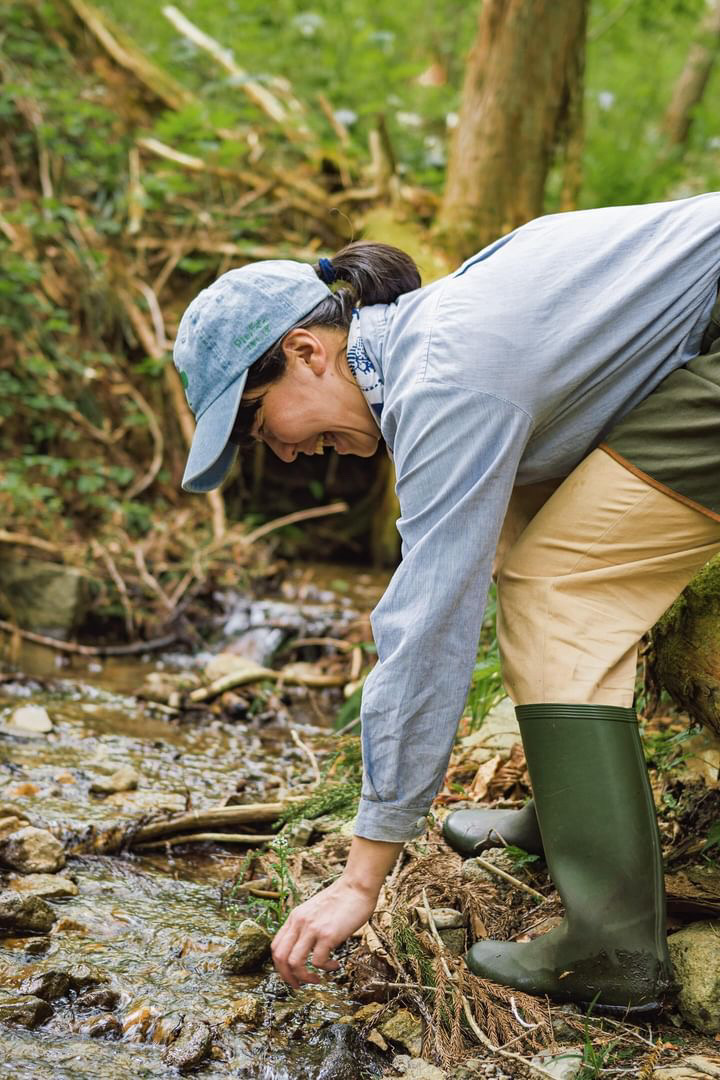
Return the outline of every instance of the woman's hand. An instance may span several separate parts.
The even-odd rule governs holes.
[[[293,910],[273,941],[272,952],[276,969],[285,981],[296,990],[302,982],[321,983],[321,976],[307,969],[308,957],[316,968],[326,971],[336,970],[340,965],[329,956],[332,950],[343,942],[369,919],[375,908],[382,883],[395,862],[402,845],[354,837],[347,865],[342,875],[334,883]]]

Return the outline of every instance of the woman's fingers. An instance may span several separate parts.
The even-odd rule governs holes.
[[[291,951],[288,958],[288,968],[297,981],[317,984],[322,982],[321,976],[309,970],[307,966],[308,958],[314,950],[316,943],[316,935],[311,931],[301,934]]]
[[[296,943],[299,933],[299,926],[297,921],[291,916],[275,937],[272,944],[272,954],[274,963],[278,972],[284,980],[295,989],[299,988],[299,983],[290,968],[289,961],[290,954]]]
[[[334,971],[339,969],[340,965],[338,961],[331,958],[330,953],[334,943],[329,939],[321,939],[317,942],[311,958],[312,964],[319,969],[327,971]]]

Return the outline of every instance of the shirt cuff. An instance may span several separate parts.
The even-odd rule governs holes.
[[[400,807],[389,804],[361,798],[354,830],[355,835],[369,839],[390,842],[403,842],[415,839],[424,833],[428,823],[426,807]]]

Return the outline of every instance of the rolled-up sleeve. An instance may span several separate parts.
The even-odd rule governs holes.
[[[466,700],[476,656],[494,553],[518,465],[532,430],[532,419],[518,406],[491,395],[442,382],[422,381],[392,405],[393,446],[401,515],[397,525],[402,539],[402,561],[371,619],[379,659],[365,685],[362,704],[363,788],[355,834],[374,840],[405,841],[423,832],[429,807],[443,781],[457,726]]]

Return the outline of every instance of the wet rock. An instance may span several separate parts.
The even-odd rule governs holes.
[[[53,934],[60,934],[73,933],[87,935],[91,932],[88,925],[70,917],[65,916],[58,919],[53,929]]]
[[[8,888],[24,895],[32,895],[47,899],[61,899],[73,897],[78,895],[78,889],[74,882],[67,878],[58,875],[46,874],[28,874],[28,875],[11,879]]]
[[[26,821],[16,816],[0,817],[0,840],[3,840],[14,832],[26,826]]]
[[[366,1041],[372,1044],[382,1051],[383,1053],[388,1051],[389,1045],[381,1034],[376,1030],[371,1030],[366,1037]]]
[[[583,1069],[583,1047],[567,1047],[560,1052],[547,1050],[542,1051],[531,1059],[533,1064],[539,1066],[557,1080],[576,1080],[580,1075]]]
[[[20,990],[22,994],[30,995],[50,1002],[66,996],[71,986],[71,979],[67,972],[59,970],[52,970],[33,974],[21,983]]]
[[[24,705],[14,710],[9,719],[8,727],[24,733],[43,735],[53,730],[53,724],[46,709],[37,705]]]
[[[49,1018],[52,1014],[52,1008],[47,1002],[39,998],[28,995],[18,995],[2,994],[0,998],[0,1023],[13,1024],[28,1028],[34,1028]]]
[[[108,1011],[114,1010],[117,1006],[121,997],[118,992],[109,988],[101,988],[88,990],[77,997],[75,1001],[76,1008],[91,1009],[98,1009]]]
[[[242,974],[256,970],[263,964],[270,954],[271,938],[263,928],[253,920],[245,919],[239,925],[235,933],[235,942],[223,955],[221,965],[224,972],[228,974]]]
[[[65,864],[65,855],[63,846],[50,831],[30,826],[26,826],[12,834],[0,843],[0,860],[21,873],[52,873],[62,868]]]
[[[227,1015],[226,1024],[230,1025],[238,1022],[251,1026],[256,1026],[262,1021],[263,1009],[262,1002],[259,997],[249,993],[239,995],[235,1000],[231,1009]]]
[[[191,1021],[185,1023],[178,1039],[168,1048],[163,1057],[165,1063],[182,1071],[195,1067],[207,1058],[212,1048],[212,1036],[209,1026],[202,1021]]]
[[[135,1042],[144,1042],[158,1017],[158,1011],[143,1003],[131,1010],[126,1016],[123,1022],[123,1032],[128,1041]]]
[[[83,1033],[92,1038],[119,1039],[122,1035],[122,1024],[113,1014],[106,1014],[92,1018],[83,1025]]]
[[[55,925],[56,915],[52,908],[41,898],[34,896],[23,896],[14,892],[6,891],[0,893],[0,936],[7,936],[9,932],[25,932],[43,934],[48,932]]]
[[[353,1027],[336,1022],[322,1032],[318,1040],[317,1047],[321,1054],[322,1063],[316,1080],[356,1080],[361,1076],[367,1076],[374,1059],[367,1044]]]
[[[110,981],[109,976],[100,968],[90,964],[84,963],[80,963],[72,965],[68,968],[68,972],[71,982],[72,989],[77,993],[81,993],[87,990],[94,989],[98,987],[105,987]]]
[[[28,816],[15,802],[7,801],[0,801],[0,818],[12,817],[16,817],[20,819],[26,824],[29,820]]]
[[[24,946],[24,953],[29,956],[40,956],[48,950],[50,943],[50,939],[46,937],[38,937],[40,938],[31,939],[26,942]]]
[[[405,1050],[413,1057],[420,1057],[422,1049],[422,1024],[420,1019],[416,1017],[406,1009],[400,1008],[377,1027],[380,1033],[390,1042]]]
[[[292,992],[290,988],[278,974],[273,971],[264,981],[261,987],[264,997],[273,1000],[281,1000],[289,998]]]
[[[406,1055],[397,1055],[393,1060],[393,1068],[409,1080],[448,1080],[447,1074],[442,1070],[433,1064],[420,1058],[413,1058]]]
[[[668,944],[671,958],[680,987],[678,1006],[683,1018],[695,1029],[706,1034],[720,1033],[720,920],[710,920],[692,924],[669,937]]]
[[[136,770],[128,765],[124,765],[108,777],[99,778],[90,785],[90,792],[107,795],[131,791],[137,788],[140,777]]]

